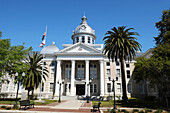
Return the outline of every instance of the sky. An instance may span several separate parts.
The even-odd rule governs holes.
[[[138,41],[142,46],[142,52],[146,52],[150,48],[155,47],[154,37],[158,36],[158,30],[155,26],[156,22],[160,21],[162,11],[170,8],[170,0],[0,0],[0,29],[3,33],[1,39],[11,39],[11,45],[21,45],[25,42],[25,47],[29,47],[32,46],[34,51],[39,51],[42,49],[39,47],[43,35],[47,26],[46,46],[51,45],[53,41],[59,49],[63,49],[62,44],[72,44],[73,42],[71,38],[72,33],[81,22],[81,19],[84,15],[84,11],[87,18],[87,22],[95,31],[97,37],[95,43],[96,44],[103,44],[103,38],[108,30],[111,30],[111,28],[121,26],[125,26],[134,28],[133,32],[134,31],[139,33]]]

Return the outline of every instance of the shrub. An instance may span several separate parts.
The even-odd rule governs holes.
[[[115,109],[111,109],[111,113],[116,113],[116,110]]]
[[[1,106],[1,108],[6,108],[6,106]]]
[[[138,112],[140,110],[136,109],[134,109],[133,108],[132,113]]]
[[[150,109],[145,109],[145,113],[152,112],[152,110]]]
[[[162,113],[162,111],[163,110],[159,109],[158,110],[153,113]]]
[[[109,97],[111,101],[113,98],[112,96],[107,96],[107,101],[109,101]]]
[[[123,109],[120,111],[125,113],[128,112],[124,109]]]
[[[7,107],[6,110],[10,110],[11,108],[12,107]]]
[[[146,113],[142,110],[137,113]]]
[[[19,109],[19,106],[13,106],[13,109]]]

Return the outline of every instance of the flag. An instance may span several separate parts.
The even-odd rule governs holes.
[[[46,31],[43,35],[42,40],[44,40],[45,35],[46,37]]]
[[[45,38],[39,46],[40,47],[42,48],[45,44]]]

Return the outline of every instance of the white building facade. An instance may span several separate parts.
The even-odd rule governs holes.
[[[85,95],[94,96],[107,96],[110,94],[112,95],[113,84],[112,81],[109,81],[108,77],[111,77],[111,80],[118,78],[118,81],[115,81],[115,89],[117,97],[122,95],[122,85],[121,81],[120,62],[113,62],[108,59],[102,52],[103,48],[103,44],[95,44],[96,37],[95,32],[86,22],[87,18],[84,16],[81,23],[73,32],[72,36],[73,44],[63,44],[64,49],[60,50],[58,48],[54,43],[51,45],[45,47],[41,50],[41,54],[45,55],[44,61],[48,70],[49,70],[48,76],[45,81],[43,80],[42,92],[43,98],[51,98],[54,96],[59,96],[60,85],[61,87],[61,95],[70,96],[82,95],[87,96]],[[125,62],[127,91],[128,97],[131,97],[132,88],[132,84],[129,82],[131,78],[132,73],[134,69],[134,61],[129,62]],[[9,84],[2,84],[1,93],[9,93],[8,97],[15,95],[16,93],[15,85],[11,81]],[[35,94],[39,95],[40,91],[39,89],[35,90]],[[20,94],[25,90],[21,88],[19,92]],[[10,91],[9,86],[13,87]]]

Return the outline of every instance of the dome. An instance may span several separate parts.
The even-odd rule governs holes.
[[[86,21],[87,19],[85,16],[82,18],[82,22],[74,31],[75,34],[82,32],[88,33],[95,34],[95,31],[88,25]]]
[[[77,34],[88,34],[92,35],[96,38],[95,34],[95,30],[94,30],[88,25],[86,21],[88,19],[84,16],[80,19],[82,19],[82,23],[78,26],[77,27],[73,32],[72,39],[74,35],[75,36]]]
[[[54,54],[54,53],[59,51],[59,49],[55,44],[55,42],[52,43],[52,44],[48,46],[43,48],[40,53],[43,54]]]

